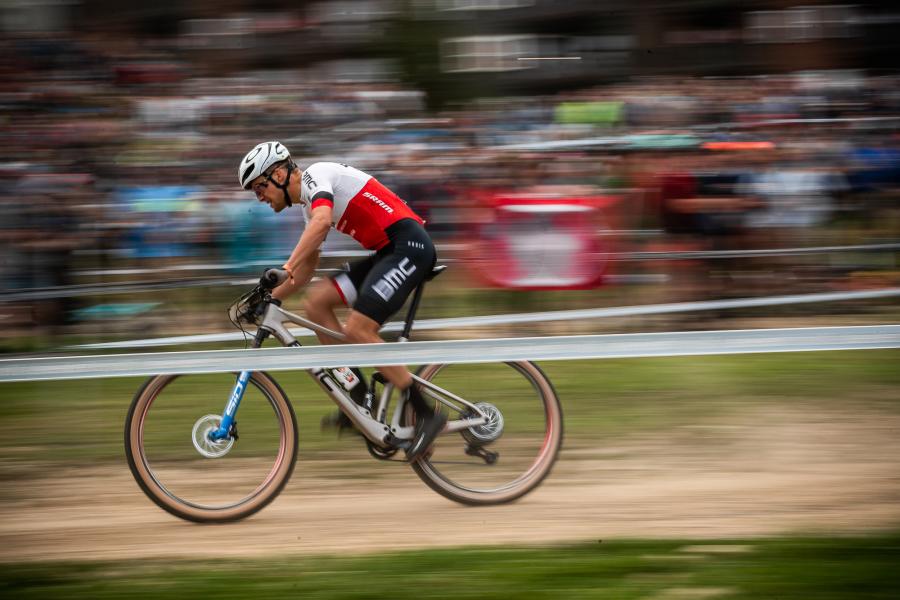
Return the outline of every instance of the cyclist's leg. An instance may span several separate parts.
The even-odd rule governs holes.
[[[381,257],[383,253],[373,255],[352,264],[348,270],[330,278],[321,280],[312,285],[307,293],[304,303],[304,308],[308,318],[317,323],[335,331],[347,334],[334,312],[336,308],[343,305],[350,306],[356,300],[358,288],[374,265]],[[321,425],[323,429],[336,429],[340,432],[352,428],[352,422],[340,409],[322,418]],[[364,405],[367,385],[363,374],[357,367],[350,367],[363,384],[358,384],[351,390],[351,397],[357,404]],[[317,337],[322,344],[338,344],[343,342],[328,335],[316,332]]]
[[[381,323],[356,310],[351,310],[345,325],[345,332],[350,343],[380,343],[384,341],[378,333]],[[412,378],[408,369],[404,366],[381,366],[376,368],[397,388],[403,390],[409,388],[412,383]]]
[[[352,292],[355,296],[350,314],[344,326],[344,331],[350,343],[377,343],[383,341],[378,333],[379,329],[391,316],[401,309],[407,298],[425,279],[432,269],[436,259],[434,246],[428,234],[416,223],[406,223],[390,247],[379,253],[362,281],[347,279],[355,285]],[[413,381],[409,372],[404,366],[378,367],[388,380],[400,389],[408,389]]]
[[[377,260],[357,290],[357,296],[353,308],[344,326],[348,341],[356,343],[375,343],[383,341],[377,333],[382,324],[402,307],[406,299],[425,279],[433,267],[436,259],[434,247],[429,237],[420,226],[407,226],[395,240],[390,251]],[[408,370],[403,366],[383,366],[378,368],[390,382],[406,394],[416,413],[416,434],[407,452],[408,460],[415,460],[427,451],[446,422],[446,417],[440,412],[434,412],[428,405],[416,387]]]
[[[335,309],[340,306],[351,306],[356,298],[356,291],[379,258],[377,254],[351,264],[349,271],[340,273],[335,276],[321,280],[310,286],[304,300],[304,310],[308,318],[314,322],[338,332],[343,332],[343,327],[335,314]],[[316,333],[321,344],[335,344],[341,342],[327,334]]]
[[[417,388],[408,369],[401,365],[376,367],[410,402],[416,414],[415,433],[410,445],[406,450],[408,461],[414,461],[426,453],[446,424],[447,418],[442,412],[433,410],[426,402]],[[349,341],[356,343],[377,343],[383,341],[377,333],[382,323],[354,309],[347,320],[345,330]]]
[[[345,304],[344,299],[336,288],[332,279],[322,279],[311,286],[304,299],[303,306],[307,318],[316,323],[337,332],[343,332],[343,328],[335,313],[336,308]],[[320,344],[337,344],[341,341],[323,333],[315,332]]]

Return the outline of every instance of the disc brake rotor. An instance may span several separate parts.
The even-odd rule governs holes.
[[[492,404],[485,402],[474,404],[488,418],[484,424],[468,428],[461,432],[463,436],[468,442],[478,445],[482,445],[490,443],[498,439],[502,434],[504,426],[504,420],[502,414],[498,408]]]
[[[218,429],[221,423],[221,415],[210,414],[202,417],[194,424],[192,432],[192,441],[195,448],[202,456],[209,458],[218,458],[227,454],[233,446],[235,439],[233,436],[218,440],[212,440],[209,435]]]

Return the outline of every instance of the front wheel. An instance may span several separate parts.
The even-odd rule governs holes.
[[[543,372],[532,362],[511,362],[483,364],[436,364],[423,366],[418,373],[420,377],[478,406],[488,418],[485,424],[453,433],[445,433],[438,437],[431,451],[411,465],[416,474],[432,489],[451,500],[470,505],[487,505],[511,502],[534,490],[549,474],[560,449],[563,433],[562,411],[556,392]],[[461,416],[451,410],[449,417],[451,421]]]
[[[153,502],[173,515],[194,522],[218,523],[238,520],[254,514],[273,500],[285,486],[293,470],[297,452],[297,428],[295,414],[285,394],[274,380],[266,373],[254,372],[246,387],[231,435],[221,440],[211,439],[209,433],[218,429],[222,414],[236,380],[236,375],[227,373],[182,376],[166,375],[151,377],[134,396],[125,424],[125,446],[129,466],[139,486]]]

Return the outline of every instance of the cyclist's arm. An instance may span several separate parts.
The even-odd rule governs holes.
[[[325,203],[313,209],[308,222],[300,239],[284,267],[291,275],[291,279],[280,286],[273,292],[273,297],[280,299],[287,297],[306,284],[311,278],[318,263],[319,255],[319,248],[324,241],[332,224],[332,208]]]
[[[293,275],[294,279],[289,279],[272,291],[272,297],[279,300],[283,300],[292,295],[306,284],[311,279],[319,261],[319,252],[317,249],[307,262],[293,270]]]

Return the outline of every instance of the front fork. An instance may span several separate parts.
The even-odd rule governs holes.
[[[209,438],[214,441],[218,441],[232,437],[235,420],[235,416],[245,392],[248,383],[253,371],[243,371],[238,375],[237,380],[223,414],[219,427],[215,430],[209,433]],[[270,333],[264,329],[259,329],[251,344],[251,348],[259,348]]]

